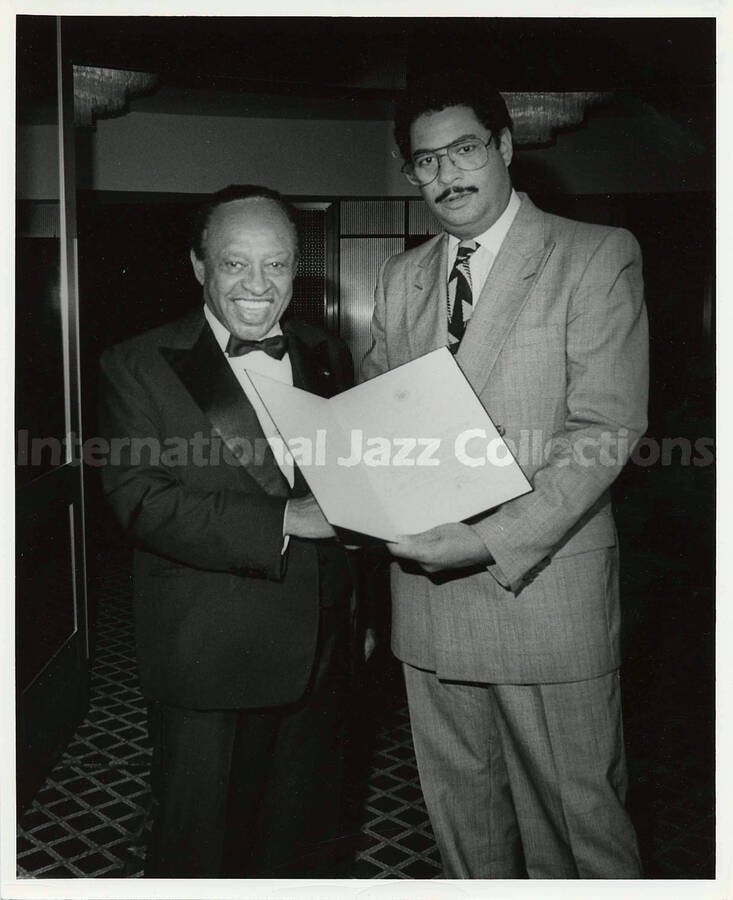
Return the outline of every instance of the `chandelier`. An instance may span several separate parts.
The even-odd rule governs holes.
[[[552,141],[557,131],[581,125],[589,109],[607,102],[614,96],[612,92],[501,92],[513,122],[513,139],[517,145],[532,145],[545,144]]]
[[[87,127],[93,126],[97,118],[113,116],[124,112],[130,98],[149,92],[157,85],[158,76],[154,74],[124,70],[73,65],[74,87],[74,120],[76,126]]]

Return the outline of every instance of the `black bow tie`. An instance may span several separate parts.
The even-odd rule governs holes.
[[[238,357],[257,350],[262,351],[275,359],[280,360],[283,358],[288,349],[288,339],[286,335],[282,334],[261,340],[253,340],[241,339],[231,334],[226,347],[227,354],[231,357]]]

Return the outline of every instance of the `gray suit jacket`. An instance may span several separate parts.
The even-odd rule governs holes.
[[[542,213],[525,195],[478,300],[456,358],[479,398],[513,449],[534,490],[473,521],[496,562],[487,569],[449,572],[433,578],[402,563],[393,563],[393,649],[401,660],[436,671],[443,678],[484,682],[530,683],[578,680],[606,673],[619,665],[618,559],[609,489],[645,428],[648,384],[648,339],[639,248],[633,236],[624,230],[585,224]],[[446,312],[447,237],[443,234],[414,249],[388,259],[379,273],[372,326],[373,344],[362,365],[362,378],[369,378],[447,344]]]

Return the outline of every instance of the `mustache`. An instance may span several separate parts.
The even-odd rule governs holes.
[[[456,196],[467,193],[477,192],[477,188],[471,186],[466,187],[454,188],[448,188],[435,199],[435,203],[440,203],[452,196]]]

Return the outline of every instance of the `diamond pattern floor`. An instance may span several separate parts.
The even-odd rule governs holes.
[[[104,565],[104,577],[97,585],[98,604],[97,641],[88,714],[53,771],[19,823],[17,849],[18,878],[140,877],[150,808],[149,773],[151,750],[146,731],[144,705],[138,686],[133,653],[130,568],[126,557],[111,555]],[[712,771],[700,746],[694,721],[673,718],[681,712],[663,683],[652,715],[647,704],[627,704],[631,808],[639,833],[648,878],[714,878],[714,827]],[[399,671],[385,652],[370,702],[365,703],[373,735],[365,763],[363,785],[352,784],[354,858],[349,873],[354,878],[430,879],[440,876],[439,858],[420,789]],[[661,724],[667,730],[662,752],[651,736]]]

